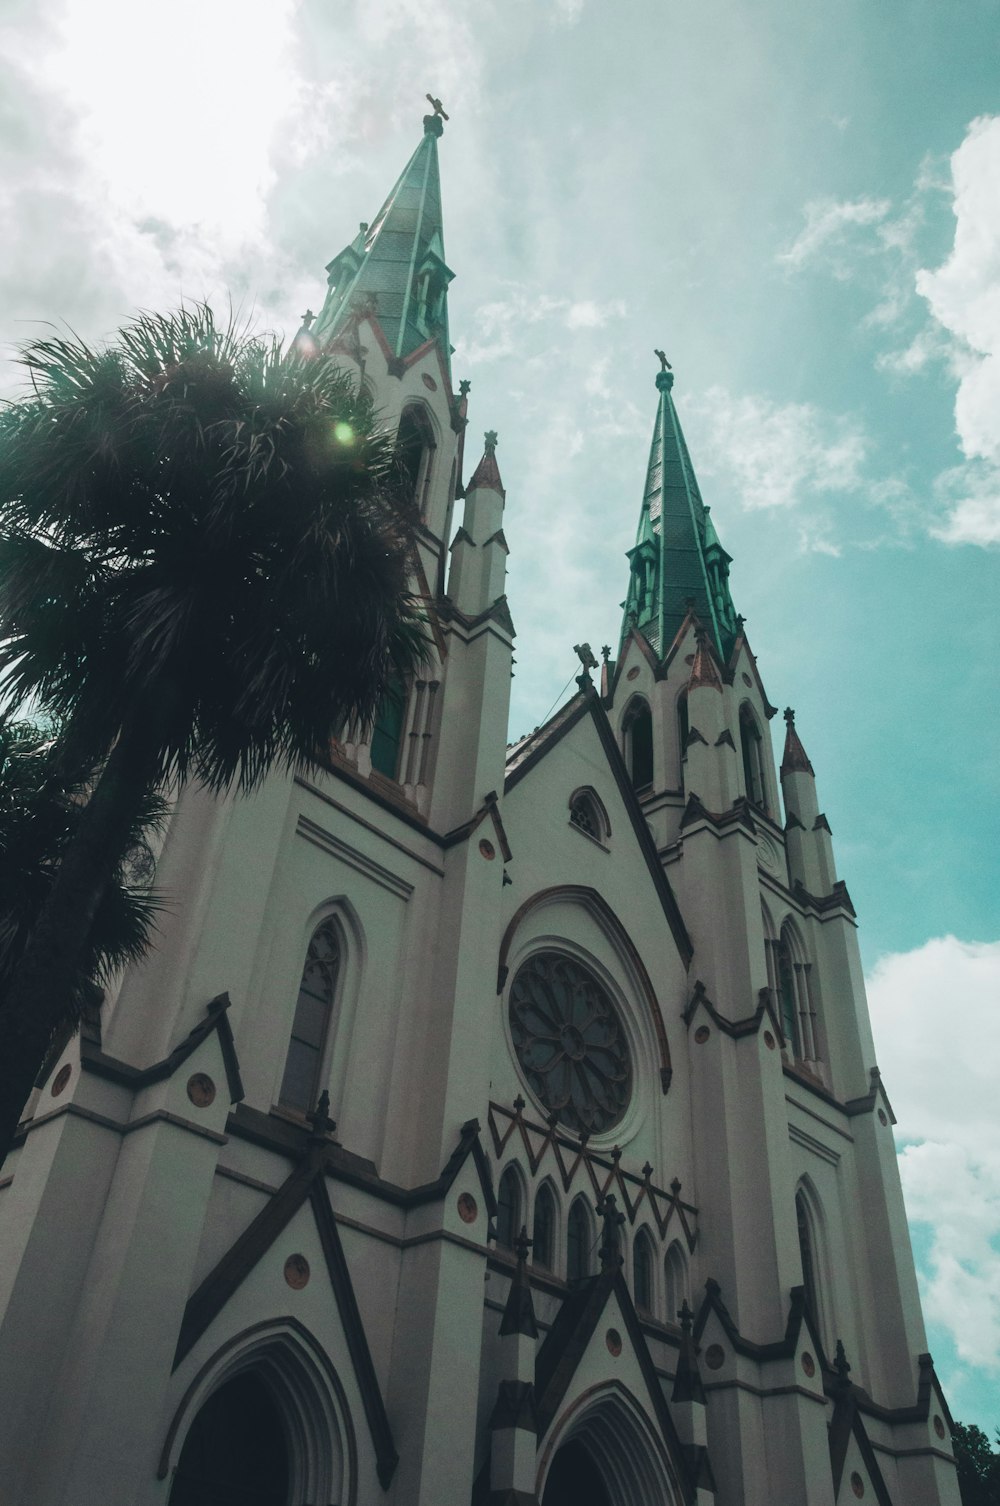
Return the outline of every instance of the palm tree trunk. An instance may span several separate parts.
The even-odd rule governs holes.
[[[67,847],[48,896],[0,1008],[0,1167],[7,1155],[23,1109],[56,1031],[73,1016],[73,987],[98,906],[126,850],[141,800],[158,775],[158,718],[141,714],[131,717],[112,750],[82,816],[74,838]]]

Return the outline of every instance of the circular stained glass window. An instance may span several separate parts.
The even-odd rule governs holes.
[[[596,1133],[609,1129],[621,1119],[630,1099],[632,1076],[630,1056],[623,1025],[605,989],[593,975],[575,960],[556,953],[541,953],[531,958],[517,973],[510,992],[509,1013],[514,1049],[528,1083],[547,1109],[572,1131]]]

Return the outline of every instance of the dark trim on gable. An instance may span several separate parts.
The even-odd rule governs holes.
[[[699,1476],[711,1471],[707,1460],[700,1452],[696,1460],[689,1455],[678,1435],[626,1283],[619,1267],[589,1278],[567,1296],[538,1353],[535,1372],[535,1395],[539,1440],[544,1436],[557,1414],[576,1371],[594,1335],[611,1295],[615,1295],[637,1360],[645,1382],[649,1400],[663,1440],[689,1503],[695,1503]]]
[[[359,1388],[375,1452],[378,1478],[384,1490],[389,1488],[399,1459],[361,1316],[325,1182],[318,1178],[313,1181],[309,1192],[330,1280]]]
[[[189,1299],[181,1323],[172,1369],[177,1368],[306,1201],[311,1203],[329,1275],[375,1449],[378,1477],[384,1489],[390,1484],[398,1458],[351,1279],[325,1184],[321,1149],[293,1171],[289,1177],[216,1264]]]
[[[765,1013],[769,1015],[781,1043],[785,1045],[784,1034],[773,1004],[769,987],[758,991],[758,1005],[753,1014],[732,1022],[721,1015],[707,994],[703,985],[699,979],[694,985],[692,997],[681,1016],[687,1028],[700,1007],[704,1009],[720,1031],[734,1039],[756,1034],[759,1030]]]
[[[505,780],[505,792],[513,788],[546,753],[560,741],[589,711],[592,717],[657,894],[682,961],[687,968],[693,956],[693,947],[675,897],[661,865],[658,853],[627,771],[624,760],[598,693],[592,685],[580,693],[578,706],[546,737],[540,737],[537,744],[521,763],[517,764]]]
[[[85,1034],[81,1033],[80,1053],[82,1069],[135,1091],[162,1080],[169,1079],[214,1030],[218,1032],[231,1104],[239,1103],[245,1097],[232,1029],[227,1014],[231,1003],[228,993],[222,993],[210,1001],[206,1008],[206,1016],[163,1060],[144,1068],[139,1068],[107,1054]]]

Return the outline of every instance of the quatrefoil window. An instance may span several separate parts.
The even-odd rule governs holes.
[[[632,1065],[624,1028],[607,992],[594,975],[577,961],[559,953],[539,953],[519,968],[510,992],[509,1015],[513,1043],[520,1066],[534,1093],[561,1124],[576,1132],[601,1133],[618,1123],[625,1113],[631,1095]]]

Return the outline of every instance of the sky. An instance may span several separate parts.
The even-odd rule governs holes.
[[[327,262],[375,212],[419,138],[428,89],[452,116],[440,146],[455,376],[472,380],[469,451],[493,427],[507,494],[509,598],[518,636],[510,737],[544,720],[575,671],[574,642],[616,643],[655,407],[653,347],[664,347],[676,372],[675,398],[705,498],[733,564],[730,584],[772,702],[793,705],[856,909],[882,1072],[897,1115],[897,1140],[930,1341],[954,1414],[993,1433],[1000,1420],[1000,916],[997,900],[997,624],[1000,494],[1000,0],[802,3],[798,0],[299,0],[8,0],[0,14],[0,341],[3,357],[55,321],[97,341],[136,312],[203,297],[291,335],[305,307],[320,308]],[[17,368],[3,359],[0,392],[16,390]]]

